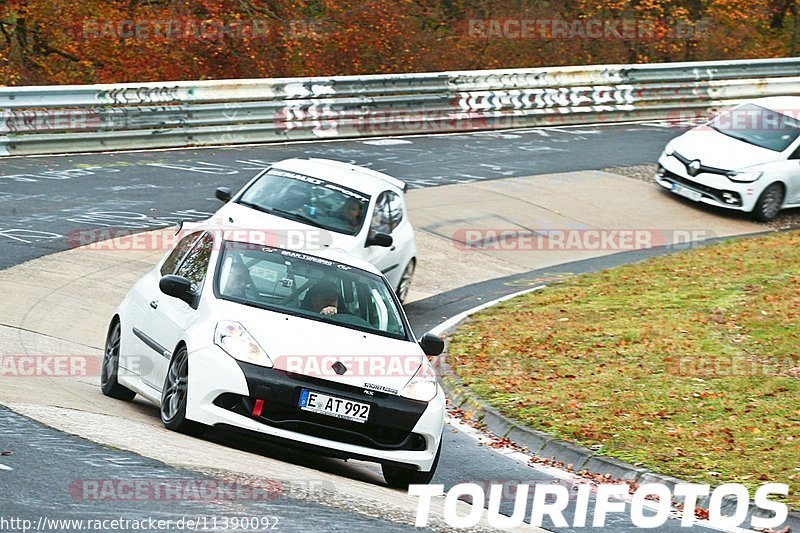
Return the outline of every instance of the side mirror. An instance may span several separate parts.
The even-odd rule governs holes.
[[[164,275],[159,282],[159,289],[165,294],[183,301],[195,308],[197,296],[193,289],[191,281],[184,277],[175,275]]]
[[[429,356],[438,356],[444,351],[445,345],[444,340],[437,336],[427,332],[418,342],[424,353]]]
[[[384,247],[388,247],[392,246],[393,242],[393,238],[391,235],[384,233],[374,233],[367,238],[366,242],[365,247],[376,246]]]
[[[216,189],[215,193],[215,197],[221,201],[226,203],[230,201],[232,196],[229,188],[225,187],[220,187]]]

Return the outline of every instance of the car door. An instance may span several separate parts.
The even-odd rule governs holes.
[[[163,275],[174,274],[186,254],[201,235],[203,231],[196,231],[181,238],[166,256],[161,265],[154,269],[144,277],[134,286],[132,298],[131,311],[127,321],[123,325],[125,334],[130,335],[133,348],[129,356],[121,357],[120,366],[140,375],[143,379],[152,372],[154,362],[163,357],[154,350],[149,337],[145,335],[146,323],[152,320],[152,314],[160,299],[163,295],[159,288],[159,281]]]
[[[372,213],[369,230],[366,237],[367,241],[376,233],[384,233],[392,236],[393,227],[392,222],[392,216],[390,207],[392,191],[385,190],[377,198]],[[372,264],[387,276],[400,268],[399,262],[395,253],[397,249],[396,242],[389,247],[373,245],[365,247],[364,259]]]
[[[393,237],[393,244],[394,250],[390,250],[393,257],[392,264],[398,264],[398,266],[385,274],[389,280],[392,287],[396,289],[400,282],[404,269],[415,253],[414,246],[414,241],[413,228],[410,221],[406,215],[405,205],[403,196],[398,194],[393,191],[389,191],[389,210],[391,218],[391,234]]]
[[[796,142],[793,150],[787,161],[785,172],[785,177],[787,181],[787,203],[792,204],[800,204],[800,138]]]
[[[162,388],[171,357],[176,347],[195,316],[195,309],[184,301],[166,295],[159,291],[155,298],[150,304],[150,311],[146,316],[143,326],[143,332],[154,355],[150,372],[142,379],[149,385],[160,391]],[[205,231],[196,241],[185,255],[178,266],[175,274],[190,279],[196,293],[200,294],[207,273],[214,242],[212,234]]]

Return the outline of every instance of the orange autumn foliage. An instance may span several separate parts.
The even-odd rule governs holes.
[[[562,65],[782,57],[797,54],[800,0],[564,0],[560,2],[477,0],[7,0],[0,5],[0,85],[111,83],[141,81],[309,76],[552,66]],[[633,39],[614,36],[594,40],[575,33],[566,38],[508,38],[497,34],[482,38],[470,34],[470,21],[503,21],[510,20],[540,21],[564,20],[579,27],[589,21],[633,21],[650,25],[648,35]]]

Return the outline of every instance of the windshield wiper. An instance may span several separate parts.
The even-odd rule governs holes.
[[[304,222],[310,225],[323,229],[327,229],[326,227],[317,221],[312,218],[301,213],[294,212],[285,210],[278,208],[273,208],[269,212],[292,219]]]
[[[268,208],[261,206],[261,205],[246,201],[240,200],[236,202],[244,206],[266,213],[270,213],[273,211]]]
[[[735,135],[727,131],[718,128],[714,126],[710,126],[715,130],[722,134],[739,141],[756,146],[756,147],[768,149],[775,151],[773,149],[766,146],[761,145],[756,142],[745,137]]]
[[[290,211],[278,208],[269,208],[247,201],[239,200],[237,203],[264,213],[271,214],[294,220],[303,222],[322,229],[329,229],[312,218],[300,213]]]

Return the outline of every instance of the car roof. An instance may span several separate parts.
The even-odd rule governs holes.
[[[794,96],[773,96],[751,100],[746,103],[752,103],[773,111],[782,113],[796,119],[800,118],[800,97]]]
[[[252,233],[252,239],[248,238],[248,232],[241,232],[242,227],[232,224],[221,225],[217,224],[209,224],[205,221],[197,223],[183,223],[180,231],[185,235],[197,231],[203,230],[212,232],[216,238],[221,237],[226,240],[233,240],[253,244],[265,244],[263,233]],[[339,248],[319,247],[289,247],[284,249],[294,252],[306,254],[357,268],[374,274],[383,275],[373,264],[348,254]]]
[[[274,163],[270,167],[289,171],[313,177],[321,178],[371,196],[383,191],[387,186],[402,192],[406,190],[406,184],[402,181],[380,172],[363,167],[329,159],[313,158],[291,158]]]

